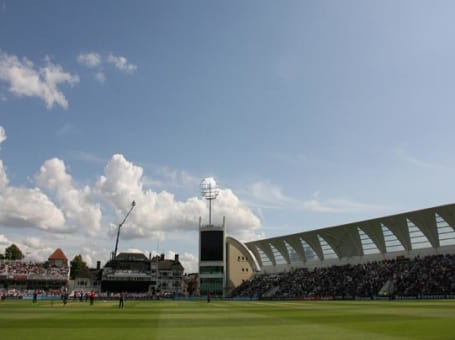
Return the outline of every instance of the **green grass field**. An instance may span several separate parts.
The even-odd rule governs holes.
[[[98,301],[92,306],[84,302],[70,302],[64,307],[61,302],[39,301],[36,305],[29,301],[8,301],[0,302],[0,339],[136,339],[316,339],[455,339],[455,301],[450,300],[432,301],[310,301],[275,302],[259,301],[255,302],[215,301],[209,303],[201,301],[127,301],[125,309],[119,310],[115,301]]]

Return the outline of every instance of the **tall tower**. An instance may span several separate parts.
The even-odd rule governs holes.
[[[212,200],[216,199],[219,192],[216,182],[213,177],[208,177],[201,181],[200,187],[202,196],[209,201],[209,223],[203,226],[201,217],[199,220],[199,286],[201,295],[206,295],[209,293],[216,296],[223,296],[224,290],[226,286],[226,273],[225,224],[225,220],[223,217],[223,225],[216,225],[212,224],[211,216]]]

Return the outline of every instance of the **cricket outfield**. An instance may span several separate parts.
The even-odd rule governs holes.
[[[350,339],[382,339],[455,339],[455,301],[449,300],[371,301],[289,301],[283,302],[261,301],[213,301],[209,303],[202,301],[127,301],[124,309],[119,309],[117,301],[98,301],[92,306],[85,302],[71,301],[65,306],[59,301],[52,301],[41,300],[34,304],[30,301],[7,300],[0,303],[0,329],[1,339],[63,339],[67,340],[76,339],[212,339]]]

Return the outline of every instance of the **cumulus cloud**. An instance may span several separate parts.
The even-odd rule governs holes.
[[[64,230],[65,219],[63,214],[49,199],[39,188],[18,188],[9,186],[8,178],[2,162],[0,159],[0,224],[12,227],[36,227],[43,230],[62,231]]]
[[[20,249],[25,258],[25,260],[32,261],[42,262],[48,259],[49,256],[54,252],[56,248],[51,247],[47,242],[42,239],[35,237],[27,237],[23,238],[19,241],[13,241],[5,238],[5,242],[1,242],[2,236],[0,234],[0,248],[6,248],[14,244]]]
[[[79,77],[64,71],[60,65],[53,64],[47,57],[44,66],[37,68],[31,61],[26,58],[20,59],[17,56],[8,54],[0,51],[0,80],[9,84],[9,91],[16,96],[20,96],[37,97],[43,100],[46,104],[46,108],[52,108],[54,104],[59,105],[65,109],[68,107],[68,101],[58,86],[66,83],[72,86],[79,82]]]
[[[92,198],[92,193],[90,187],[86,186],[81,188],[77,187],[72,178],[67,172],[64,162],[59,159],[55,158],[47,161],[41,167],[39,172],[36,178],[38,185],[54,192],[55,192],[56,198],[68,221],[69,227],[73,230],[84,231],[90,235],[96,235],[100,230],[101,224],[101,210],[100,205],[95,203]]]
[[[118,154],[113,156],[106,166],[104,172],[97,183],[97,188],[100,194],[115,208],[119,220],[125,215],[133,200],[137,203],[134,212],[129,219],[128,227],[122,231],[122,236],[126,238],[135,238],[147,236],[157,236],[174,231],[194,231],[200,216],[208,216],[207,204],[202,198],[192,197],[184,201],[177,201],[173,194],[166,191],[156,192],[151,189],[145,189],[143,182],[143,169],[126,160],[123,155]],[[250,234],[254,234],[255,230],[260,226],[260,221],[234,194],[230,189],[220,190],[219,196],[214,205],[212,221],[217,224],[222,224],[222,215],[227,217],[230,233],[237,233],[245,237]],[[112,224],[110,234],[115,233],[116,227]]]
[[[137,66],[128,62],[127,58],[126,58],[122,56],[115,56],[112,54],[110,54],[107,59],[107,62],[115,66],[117,69],[126,73],[133,73],[137,70]]]
[[[26,237],[24,241],[23,242],[24,245],[31,248],[38,249],[47,247],[47,244],[44,243],[42,239],[35,237]]]
[[[8,246],[11,245],[12,242],[4,235],[2,234],[0,234],[0,249]],[[5,253],[3,252],[5,251],[1,252],[1,253]]]
[[[70,257],[81,253],[88,265],[95,265],[97,260],[106,260],[111,251],[111,241],[115,236],[118,224],[112,223],[110,228],[101,229],[103,210],[105,214],[104,219],[119,222],[123,219],[133,200],[137,202],[134,211],[122,229],[122,238],[126,240],[138,240],[138,246],[146,248],[146,253],[152,248],[148,241],[144,247],[144,240],[188,242],[188,235],[197,233],[199,216],[203,217],[203,224],[208,222],[208,203],[200,197],[191,197],[185,200],[179,200],[171,193],[165,190],[159,191],[144,184],[144,169],[127,160],[123,155],[116,154],[106,163],[103,175],[99,177],[94,187],[79,185],[70,174],[63,160],[56,158],[45,161],[35,176],[35,187],[29,188],[11,186],[6,169],[0,158],[0,226],[12,231],[8,239],[0,234],[0,246],[15,243],[24,251],[28,253],[30,259],[44,260],[58,247],[63,247]],[[216,224],[221,224],[225,215],[227,221],[226,225],[229,234],[242,240],[250,240],[256,236],[261,222],[244,203],[229,189],[221,189],[217,200],[213,202],[212,221]],[[182,172],[170,172],[166,178],[178,181],[177,186],[186,185],[190,182],[197,186],[194,178]],[[196,256],[189,253],[180,253],[180,259],[188,272],[197,270]],[[34,228],[45,237],[36,236],[24,237],[24,228]],[[3,128],[0,135],[7,138]]]
[[[182,264],[183,268],[184,266],[185,273],[196,273],[199,271],[198,266],[198,258],[194,255],[190,253],[186,252],[182,253],[184,254],[180,254],[179,260]]]

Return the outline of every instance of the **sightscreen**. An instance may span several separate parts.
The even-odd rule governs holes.
[[[224,231],[201,231],[200,248],[201,246],[201,261],[223,261],[223,253]]]

